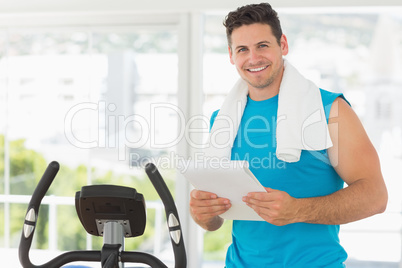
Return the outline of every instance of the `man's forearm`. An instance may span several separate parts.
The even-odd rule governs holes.
[[[296,222],[302,222],[320,224],[327,224],[332,225],[343,224],[362,219],[384,211],[387,203],[387,193],[386,189],[378,188],[374,185],[363,179],[356,181],[347,187],[332,194],[327,196],[297,199],[297,217]]]

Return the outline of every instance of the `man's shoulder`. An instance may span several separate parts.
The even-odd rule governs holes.
[[[335,92],[327,90],[320,88],[321,97],[323,102],[324,106],[331,104],[335,101],[336,98],[340,97],[344,98],[343,93]]]
[[[332,106],[332,105],[337,98],[339,97],[345,100],[347,104],[351,106],[347,99],[344,97],[343,93],[335,92],[330,91],[323,89],[320,88],[320,91],[325,114],[328,121],[330,113]]]
[[[328,105],[332,105],[333,102],[339,97],[343,99],[351,106],[351,105],[347,99],[345,98],[344,94],[340,92],[336,92],[330,91],[323,89],[320,88],[320,91],[322,100],[324,107]]]

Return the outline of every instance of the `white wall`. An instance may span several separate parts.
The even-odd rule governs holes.
[[[265,0],[172,0],[92,0],[0,0],[0,14],[35,12],[41,13],[44,12],[118,12],[122,11],[127,12],[141,12],[158,11],[165,12],[213,10],[229,10],[245,4],[262,2]],[[326,1],[318,0],[307,0],[303,1],[291,0],[267,0],[274,8],[283,7],[309,7],[352,6],[402,6],[402,0],[330,0]]]

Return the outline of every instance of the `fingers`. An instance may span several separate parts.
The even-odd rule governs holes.
[[[254,199],[250,197],[245,197],[243,200],[247,205],[248,206],[252,209],[262,218],[269,223],[279,226],[284,225],[290,223],[286,221],[284,221],[281,209],[281,203],[273,200],[271,201],[263,201],[259,199]]]
[[[196,190],[192,190],[190,194],[192,198],[199,200],[212,199],[218,198],[217,197],[217,195],[213,193],[198,190],[194,189]]]
[[[231,206],[230,201],[224,198],[220,198],[215,194],[208,192],[201,191],[197,190],[193,190],[190,195],[191,196],[190,203],[190,207],[192,214],[198,221],[205,222],[209,221],[210,219],[223,213],[227,211]]]
[[[259,215],[265,220],[270,223],[278,226],[287,224],[292,223],[296,221],[297,211],[295,204],[296,200],[284,191],[275,190],[267,188],[267,193],[258,192],[250,193],[243,197],[243,201]]]
[[[284,194],[287,194],[284,192],[280,191],[269,188],[265,188],[266,190],[266,192],[251,192],[247,194],[248,195],[243,198],[243,201],[247,202],[245,201],[251,202],[251,200],[268,202],[275,201],[279,200],[277,199],[282,199]]]
[[[195,208],[200,208],[204,211],[208,211],[212,212],[218,210],[228,210],[225,208],[229,207],[230,203],[229,199],[224,198],[220,198],[215,194],[208,192],[194,190],[191,192],[190,207]]]

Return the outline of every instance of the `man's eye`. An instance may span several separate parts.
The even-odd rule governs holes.
[[[243,52],[247,50],[246,48],[241,48],[237,51],[239,52]]]

